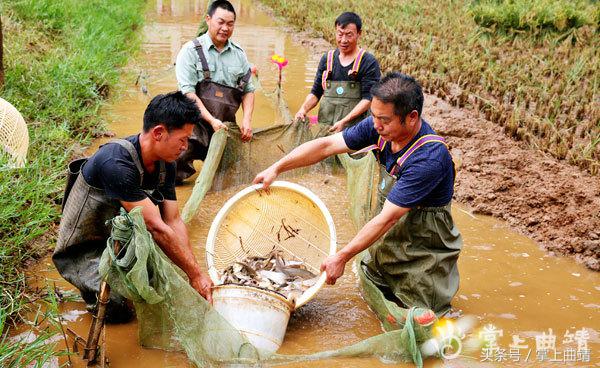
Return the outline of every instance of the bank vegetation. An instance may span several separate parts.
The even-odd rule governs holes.
[[[589,0],[438,0],[434,1],[418,0],[369,1],[349,0],[342,2],[335,0],[261,0],[289,23],[298,29],[307,30],[335,44],[333,26],[335,18],[343,11],[356,11],[363,19],[363,45],[375,54],[384,70],[398,70],[413,75],[423,83],[427,90],[461,107],[466,106],[480,111],[490,120],[504,127],[506,133],[554,156],[585,169],[594,174],[600,174],[600,2]]]
[[[37,326],[40,314],[30,310],[32,299],[40,297],[25,286],[24,267],[54,247],[67,164],[72,157],[81,154],[82,148],[105,129],[105,123],[98,111],[119,79],[119,70],[139,44],[137,29],[143,24],[145,0],[16,0],[0,2],[3,32],[3,52],[5,80],[0,96],[11,103],[20,111],[28,125],[30,140],[27,166],[23,169],[13,170],[2,167],[0,171],[0,295],[0,365],[4,367],[19,367],[49,359],[53,354],[44,342],[49,335],[47,329],[37,332],[38,339],[27,345],[16,343],[6,335],[14,322],[21,321]],[[56,294],[51,290],[41,294],[52,306]]]

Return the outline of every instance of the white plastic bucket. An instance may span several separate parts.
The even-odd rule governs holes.
[[[269,355],[277,351],[282,344],[292,309],[293,305],[282,296],[274,292],[249,286],[231,285],[220,285],[213,288],[213,306],[228,322],[246,336],[250,342],[263,353]]]
[[[267,192],[262,189],[262,184],[257,184],[243,189],[227,201],[215,217],[210,228],[206,243],[206,257],[209,275],[215,284],[219,284],[219,272],[229,266],[235,261],[241,261],[249,255],[266,255],[273,249],[283,250],[286,259],[303,260],[313,273],[320,274],[319,280],[296,299],[296,309],[308,302],[325,285],[326,273],[320,273],[320,265],[325,258],[336,253],[337,246],[334,222],[326,206],[316,195],[306,188],[297,184],[284,181],[274,181]],[[285,216],[287,224],[297,222],[302,229],[300,236],[280,241],[275,235]]]

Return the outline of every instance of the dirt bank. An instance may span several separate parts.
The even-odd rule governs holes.
[[[471,208],[474,212],[504,219],[515,229],[536,240],[543,248],[555,253],[573,256],[592,270],[600,270],[600,178],[592,176],[581,170],[516,142],[504,134],[502,128],[478,116],[476,112],[455,108],[437,97],[427,95],[424,115],[439,133],[448,138],[450,145],[461,150],[463,164],[456,181],[455,199]]]
[[[457,177],[455,191],[455,200],[471,208],[473,213],[489,215],[505,220],[515,230],[536,240],[541,247],[554,254],[571,256],[593,270],[600,271],[600,178],[592,176],[580,169],[536,150],[526,147],[524,143],[515,141],[507,136],[501,127],[490,122],[473,110],[455,107],[435,96],[426,94],[423,117],[431,123],[438,133],[446,137],[452,149],[459,149],[462,153],[462,166]],[[327,41],[310,37],[308,32],[295,33],[297,41],[316,52],[323,52],[332,47]]]

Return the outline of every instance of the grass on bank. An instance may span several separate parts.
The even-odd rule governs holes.
[[[484,113],[488,119],[502,126],[508,134],[552,155],[588,170],[594,174],[600,173],[600,34],[598,26],[600,10],[600,2],[577,0],[491,0],[487,1],[451,0],[396,0],[389,2],[350,0],[342,2],[335,0],[261,0],[289,23],[300,29],[310,30],[334,44],[333,20],[343,11],[356,11],[363,19],[362,44],[375,54],[384,70],[398,70],[414,76],[423,83],[427,91],[446,99],[457,106],[467,105]],[[494,17],[489,16],[490,27],[479,26],[476,21],[488,8],[493,10]],[[507,14],[512,7],[518,7],[518,28],[513,28],[512,16]],[[546,13],[532,11],[541,7]],[[561,11],[568,15],[565,19]]]
[[[45,236],[54,235],[58,220],[67,164],[95,134],[104,130],[105,124],[98,112],[110,89],[119,79],[119,70],[139,43],[136,30],[143,24],[144,0],[17,0],[0,3],[4,37],[5,86],[0,96],[14,105],[28,124],[30,143],[26,168],[15,170],[0,168],[0,290],[1,332],[4,337],[10,320],[19,314],[27,304],[25,282],[22,269],[27,262],[47,252],[55,241],[43,242]],[[0,341],[0,363],[6,351],[6,339]]]

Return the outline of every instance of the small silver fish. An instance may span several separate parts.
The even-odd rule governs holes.
[[[273,249],[265,256],[250,256],[242,260],[238,260],[234,262],[220,273],[219,282],[222,284],[231,284],[253,286],[280,293],[294,301],[305,291],[316,283],[319,277],[307,270],[304,262],[300,260],[285,260],[282,250]]]

